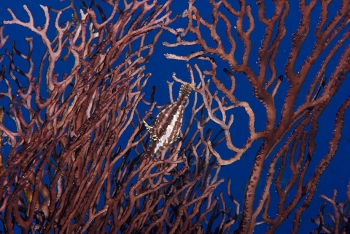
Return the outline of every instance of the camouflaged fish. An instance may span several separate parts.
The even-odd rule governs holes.
[[[161,151],[172,143],[178,138],[182,124],[183,115],[184,111],[184,105],[192,89],[189,84],[183,84],[180,89],[179,95],[176,101],[164,109],[157,115],[156,120],[153,126],[148,125],[144,120],[145,125],[151,136],[151,143],[148,148],[146,154],[150,156]]]

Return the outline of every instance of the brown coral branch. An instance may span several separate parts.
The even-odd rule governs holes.
[[[317,1],[311,1],[308,5],[302,0],[299,5],[301,16],[298,27],[295,32],[289,32],[286,23],[292,1],[273,1],[273,15],[266,17],[265,1],[257,1],[258,15],[253,17],[251,7],[244,0],[240,1],[236,11],[227,1],[208,1],[211,5],[211,21],[208,21],[204,11],[201,11],[197,1],[192,0],[182,15],[189,21],[186,28],[171,29],[167,30],[176,37],[176,42],[162,43],[166,46],[173,47],[200,45],[190,53],[183,55],[169,53],[164,56],[169,59],[188,61],[197,60],[209,61],[210,71],[195,65],[201,85],[196,91],[202,96],[207,115],[206,122],[213,122],[225,132],[226,148],[236,153],[228,159],[222,159],[227,153],[212,149],[210,140],[207,144],[219,165],[228,165],[237,162],[256,140],[262,139],[262,143],[255,157],[244,195],[243,218],[239,229],[239,233],[252,233],[258,224],[267,224],[267,233],[273,233],[286,219],[289,215],[294,214],[294,228],[291,232],[296,233],[300,225],[301,215],[309,206],[315,194],[320,177],[335,155],[341,134],[345,112],[348,107],[348,96],[343,102],[334,118],[335,124],[329,150],[323,157],[318,159],[318,164],[311,179],[305,177],[316,150],[316,136],[320,118],[348,75],[349,71],[349,29],[345,26],[349,25],[349,1],[342,1],[338,7],[338,14],[327,20],[329,2],[321,2],[320,16],[315,33],[316,37],[311,52],[304,57],[300,69],[296,66],[306,39],[310,35],[311,15],[315,12]],[[244,76],[250,84],[254,95],[264,107],[267,121],[261,131],[255,132],[256,119],[254,110],[249,101],[239,100],[235,94],[239,88],[236,75]],[[234,120],[232,115],[228,118],[229,110],[239,106],[244,107],[249,119],[249,137],[242,148],[235,147],[232,143]],[[292,34],[291,49],[287,60],[284,65],[285,81],[277,74],[278,68],[276,62],[281,51],[281,42],[288,33]],[[264,26],[265,32],[262,39],[257,40],[260,44],[257,56],[258,71],[254,71],[249,61],[252,54],[253,31],[258,20]],[[310,72],[323,53],[326,53],[315,76],[310,78]],[[229,79],[219,77],[217,67],[222,66],[222,61],[229,65],[230,69],[223,69]],[[217,90],[211,92],[204,82],[204,74],[209,75]],[[305,99],[301,104],[297,100],[304,86],[310,84]],[[272,202],[277,203],[277,216],[272,218],[269,211]],[[275,101],[283,100],[282,115],[278,120],[277,115],[278,110]],[[287,171],[291,171],[289,182],[283,187],[282,178]],[[257,190],[258,182],[265,179],[264,190],[260,195]],[[270,192],[273,187],[277,190],[278,200],[272,201]],[[238,40],[244,45],[242,54],[237,53]],[[288,87],[285,94],[278,91],[283,83]],[[266,179],[263,175],[264,166],[268,161],[268,173]],[[292,189],[297,189],[296,194],[286,199]],[[224,32],[219,32],[219,24],[226,26]],[[244,31],[243,22],[244,18],[248,19]],[[215,46],[209,46],[209,41],[213,41]],[[325,71],[330,74],[326,80]],[[209,38],[206,34],[207,29],[210,33]],[[224,100],[229,99],[231,106]],[[273,159],[267,159],[272,153]],[[339,61],[335,55],[340,54]],[[336,65],[330,68],[331,63]]]
[[[42,6],[46,23],[41,27],[35,27],[34,17],[28,7],[23,6],[29,18],[28,22],[19,20],[13,11],[9,10],[13,20],[3,21],[8,29],[14,24],[29,29],[43,40],[45,50],[40,61],[32,55],[38,46],[33,38],[27,38],[29,52],[24,53],[14,43],[6,58],[9,63],[9,74],[3,69],[1,74],[2,82],[8,89],[0,94],[11,102],[6,108],[6,118],[16,124],[16,130],[11,129],[8,123],[1,123],[0,127],[11,148],[2,167],[0,195],[1,199],[0,213],[6,233],[13,233],[18,227],[25,233],[31,232],[49,233],[53,232],[76,233],[90,232],[95,233],[106,232],[139,233],[159,232],[166,229],[169,233],[200,231],[213,209],[217,209],[219,199],[213,197],[214,190],[224,181],[219,177],[220,167],[215,164],[206,142],[212,131],[205,128],[205,123],[197,120],[204,106],[196,93],[194,103],[188,100],[183,104],[191,107],[190,123],[180,135],[181,139],[157,154],[144,157],[150,146],[150,139],[142,123],[149,118],[156,109],[163,109],[165,102],[156,105],[153,92],[150,102],[145,91],[151,75],[146,73],[146,63],[153,53],[161,34],[177,17],[171,18],[170,1],[165,1],[160,6],[158,1],[145,1],[106,1],[112,8],[105,12],[98,2],[94,1],[91,8],[76,9],[73,1],[59,10]],[[73,17],[59,25],[61,15],[72,12]],[[26,69],[17,63],[16,57],[20,57],[30,65]],[[50,26],[56,28],[56,36],[51,40],[48,34]],[[177,85],[169,85],[171,102]],[[66,68],[67,75],[57,68],[62,65]],[[54,16],[55,24],[50,24],[50,18]],[[6,39],[1,32],[1,39],[4,44]],[[202,127],[193,131],[197,124]],[[187,83],[178,79],[174,76],[179,83]],[[192,78],[191,87],[196,86]],[[215,137],[212,148],[217,144]],[[226,211],[225,221],[230,212]],[[207,84],[202,84],[207,90]]]

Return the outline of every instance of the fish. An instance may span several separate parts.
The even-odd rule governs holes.
[[[181,86],[177,100],[161,111],[157,116],[153,126],[148,125],[144,120],[144,124],[150,134],[151,142],[148,148],[146,153],[149,157],[160,152],[169,146],[178,139],[182,125],[183,118],[185,106],[185,104],[192,90],[190,84],[186,83]]]

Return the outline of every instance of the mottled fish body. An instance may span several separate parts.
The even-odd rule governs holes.
[[[168,147],[178,138],[182,124],[183,116],[185,107],[185,103],[192,89],[189,84],[183,84],[180,89],[179,95],[176,101],[164,109],[157,115],[156,120],[153,126],[149,126],[146,122],[144,122],[146,127],[151,135],[151,144],[147,151],[152,155],[159,152]]]

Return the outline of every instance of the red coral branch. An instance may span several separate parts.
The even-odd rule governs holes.
[[[292,2],[287,0],[273,1],[273,15],[266,17],[265,1],[257,1],[258,15],[253,17],[251,5],[247,5],[247,1],[241,0],[236,10],[228,1],[209,1],[211,5],[211,22],[195,1],[191,0],[187,10],[181,15],[189,21],[185,29],[169,29],[168,31],[176,36],[176,43],[162,43],[169,47],[200,45],[192,48],[192,53],[186,55],[166,54],[166,58],[171,59],[188,61],[197,59],[209,61],[211,69],[207,70],[195,65],[201,85],[196,91],[202,96],[208,117],[206,123],[211,121],[224,131],[226,147],[234,153],[228,158],[225,151],[213,150],[209,139],[208,144],[210,151],[216,158],[220,165],[230,165],[242,157],[255,141],[262,139],[263,141],[255,157],[244,195],[244,203],[239,233],[252,233],[258,224],[267,224],[267,233],[273,233],[294,211],[294,228],[291,232],[296,233],[300,225],[301,215],[309,206],[315,194],[320,177],[335,155],[341,136],[344,115],[349,105],[349,96],[339,108],[335,118],[333,137],[330,141],[329,151],[322,157],[317,158],[318,164],[310,179],[305,176],[314,157],[316,148],[316,134],[319,127],[319,119],[341,86],[349,72],[350,53],[349,40],[350,31],[347,26],[350,21],[348,13],[350,6],[348,1],[341,1],[338,13],[327,20],[330,15],[328,11],[330,1],[321,1],[320,17],[315,32],[314,47],[301,63],[301,67],[297,69],[297,63],[311,27],[311,16],[315,11],[315,7],[318,1],[311,1],[307,6],[304,1],[300,1],[299,8],[301,15],[298,28],[293,33],[285,26]],[[263,130],[256,132],[255,128],[256,120],[252,105],[249,101],[240,101],[235,94],[239,88],[236,76],[243,75],[251,85],[255,98],[264,105],[267,120]],[[232,143],[234,120],[232,115],[227,119],[231,109],[243,107],[249,118],[248,124],[249,136],[243,147],[239,148]],[[281,44],[287,33],[292,34],[291,49],[284,66],[286,81],[282,81],[278,74],[277,59],[282,50]],[[256,41],[261,42],[257,55],[258,70],[255,71],[249,62],[253,53],[251,44]],[[258,22],[264,26],[265,32],[261,41],[255,39],[252,34]],[[212,92],[204,83],[204,74],[208,74],[216,89],[222,93],[222,99],[217,92]],[[224,82],[225,78],[219,78],[217,67],[222,66],[222,61],[229,65],[230,69],[223,69],[230,80]],[[258,182],[264,179],[263,172],[265,164],[268,164],[268,171],[262,194],[257,191]],[[321,55],[326,54],[315,76],[310,78],[310,72]],[[309,86],[305,99],[301,104],[297,101],[304,85]],[[276,103],[278,97],[283,101],[282,114],[278,120]],[[271,202],[277,203],[277,216],[273,218],[269,216]],[[291,170],[289,182],[284,186],[281,178]],[[277,190],[278,200],[271,201],[272,185]],[[279,93],[279,87],[284,83],[288,87],[285,94]],[[241,54],[236,51],[238,42],[244,45]],[[329,65],[337,60],[337,65],[331,69]],[[290,195],[292,189],[296,189],[296,194]],[[341,54],[338,61],[335,53]],[[331,75],[325,79],[325,72]],[[224,25],[225,31],[218,29]],[[210,32],[208,38],[206,30]],[[214,114],[219,110],[220,114]]]

